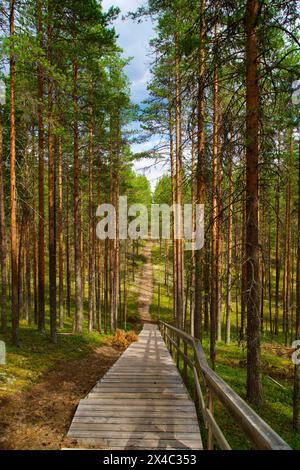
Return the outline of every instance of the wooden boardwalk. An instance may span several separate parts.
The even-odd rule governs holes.
[[[81,446],[94,446],[101,449],[202,449],[202,443],[194,404],[189,396],[176,367],[169,353],[156,325],[146,324],[139,337],[139,341],[131,345],[103,378],[91,391],[87,397],[80,402],[68,433],[68,437],[76,440]]]

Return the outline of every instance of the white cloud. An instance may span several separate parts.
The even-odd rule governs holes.
[[[134,11],[139,7],[145,4],[145,0],[103,0],[102,5],[104,10],[108,10],[112,5],[121,8],[121,14],[114,24],[118,38],[118,43],[124,51],[124,57],[133,57],[133,59],[127,67],[126,72],[131,82],[132,100],[136,103],[140,103],[148,97],[147,84],[151,77],[150,68],[149,45],[149,41],[154,35],[153,26],[151,21],[144,21],[138,24],[127,18],[124,22],[121,17],[130,11]],[[145,158],[135,162],[134,167],[136,172],[140,174],[145,174],[150,182],[152,191],[154,191],[158,179],[164,174],[168,172],[169,165],[167,161],[156,163],[154,159],[149,158]],[[137,153],[152,149],[155,145],[159,143],[159,137],[154,136],[149,142],[142,144],[137,144],[132,146],[132,152]],[[139,130],[139,124],[137,123],[133,127]]]
[[[161,176],[168,173],[168,164],[166,161],[157,163],[152,159],[146,158],[135,163],[134,167],[136,174],[144,174],[147,178],[150,183],[152,192],[154,192],[157,183]]]
[[[157,182],[162,175],[168,173],[169,167],[169,162],[163,158],[158,162],[153,158],[144,158],[136,161],[134,165],[134,170],[139,174],[144,174],[149,181],[151,186],[151,190],[154,191]],[[132,151],[135,153],[141,153],[145,151],[153,149],[155,146],[159,145],[161,141],[158,137],[153,137],[150,141],[140,144],[136,144],[132,146]]]
[[[111,6],[115,6],[121,8],[121,14],[114,24],[118,37],[118,44],[124,49],[124,57],[132,57],[133,59],[127,67],[126,72],[132,84],[132,98],[134,102],[138,103],[147,97],[147,80],[150,76],[150,60],[148,56],[149,50],[149,40],[154,36],[153,27],[151,21],[144,21],[141,23],[137,23],[127,18],[122,21],[122,15],[126,15],[129,11],[134,11],[145,3],[143,0],[104,0],[102,5],[104,10],[108,10]]]

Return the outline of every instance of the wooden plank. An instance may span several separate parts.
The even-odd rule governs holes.
[[[178,380],[178,375],[173,374],[169,374],[165,372],[163,373],[155,373],[152,371],[145,371],[145,373],[137,373],[125,374],[123,373],[111,375],[108,375],[104,378],[107,379],[113,378],[121,380],[126,379],[128,380],[133,379],[139,379],[137,380],[144,379],[165,379],[166,377],[170,377],[170,380],[174,379]]]
[[[182,382],[178,380],[166,381],[162,381],[157,378],[153,377],[154,378],[149,378],[144,380],[141,378],[132,378],[132,381],[128,378],[122,378],[124,379],[119,378],[119,380],[107,380],[99,382],[95,385],[99,387],[106,388],[122,386],[129,387],[132,385],[133,387],[140,386],[144,385],[144,387],[152,386],[164,388],[165,387],[186,387]]]
[[[176,433],[188,433],[199,434],[199,427],[197,424],[193,425],[180,424],[175,425],[174,423],[168,424],[163,423],[145,424],[141,422],[131,423],[118,423],[118,427],[111,423],[105,423],[90,421],[77,420],[73,420],[71,427],[72,431],[78,430],[89,431],[109,431],[109,435],[114,431],[119,430],[116,432],[125,432],[130,433],[134,432],[151,433],[163,432]]]
[[[154,383],[149,384],[135,384],[131,387],[127,384],[119,384],[114,386],[110,384],[110,386],[104,387],[100,385],[96,385],[92,390],[96,393],[98,392],[103,393],[145,393],[149,392],[154,393],[173,393],[171,394],[177,393],[181,394],[185,392],[184,386],[176,384],[173,387],[169,385],[160,386]]]
[[[102,416],[82,416],[76,414],[73,419],[73,423],[94,423],[106,425],[117,424],[121,426],[124,424],[125,425],[137,424],[145,426],[148,425],[156,425],[165,426],[170,425],[178,427],[178,426],[182,427],[182,430],[188,429],[192,426],[197,428],[198,431],[199,427],[196,419],[191,419],[187,420],[183,415],[181,418],[176,417],[172,418],[158,415],[157,417],[148,418],[143,415],[139,416],[112,417]]]
[[[147,440],[155,439],[160,440],[171,440],[173,439],[177,441],[189,440],[193,440],[197,441],[199,438],[199,433],[193,433],[177,432],[179,433],[172,432],[158,431],[152,432],[128,431],[123,431],[115,430],[113,431],[89,429],[84,430],[82,429],[75,429],[74,430],[72,426],[68,434],[69,437],[86,438],[93,438],[114,439],[125,439],[129,440],[134,439],[134,440],[138,439]],[[88,425],[84,425],[87,427]]]
[[[88,399],[107,399],[111,400],[112,399],[133,400],[140,399],[144,400],[145,399],[150,400],[156,399],[159,401],[162,399],[177,399],[177,400],[181,399],[186,400],[186,394],[181,392],[182,393],[174,392],[176,393],[162,391],[154,392],[152,393],[149,388],[147,391],[143,393],[123,391],[119,392],[107,392],[93,391],[88,394]]]
[[[170,412],[172,408],[176,414],[179,411],[185,412],[190,410],[191,412],[195,413],[195,409],[193,405],[185,406],[178,404],[169,404],[169,400],[166,405],[164,402],[163,404],[154,406],[150,403],[136,404],[134,407],[135,410],[144,410],[148,412],[157,410],[167,410]],[[133,410],[133,406],[129,404],[119,403],[111,403],[112,406],[109,407],[107,403],[91,403],[90,400],[84,400],[80,403],[80,407],[84,410],[90,409],[93,410],[111,409],[120,411],[121,409],[128,410]]]
[[[152,371],[145,371],[145,373],[139,373],[134,371],[126,373],[120,371],[120,373],[109,373],[104,376],[99,382],[100,383],[104,381],[111,380],[129,380],[131,383],[131,379],[146,380],[150,380],[155,377],[157,380],[170,382],[175,380],[178,381],[183,382],[181,378],[176,374],[171,374],[167,375],[162,373],[156,373]]]
[[[185,390],[184,390],[183,386],[165,387],[159,387],[155,384],[142,384],[138,385],[136,384],[131,388],[128,387],[128,385],[121,385],[123,384],[113,387],[107,387],[95,386],[90,393],[101,393],[105,394],[116,393],[120,394],[124,393],[124,394],[128,393],[132,394],[133,393],[139,393],[143,394],[147,393],[170,394],[185,394]]]
[[[113,368],[109,371],[114,374],[117,370],[117,373],[123,373],[123,374],[127,373],[131,374],[138,373],[143,373],[148,372],[161,374],[165,372],[171,373],[174,375],[178,376],[178,372],[177,371],[173,365],[168,367],[164,366],[157,368],[151,365],[143,364],[136,364],[136,363],[129,367],[123,367]],[[132,367],[136,367],[133,370]]]
[[[88,437],[75,438],[81,444],[99,446],[103,449],[109,449],[113,450],[124,449],[130,450],[139,449],[154,449],[158,450],[169,449],[179,449],[186,450],[190,449],[197,450],[202,450],[202,445],[199,439],[195,440],[191,440],[185,439],[180,441],[176,440],[160,439],[118,439],[111,439]]]
[[[78,408],[75,416],[101,416],[109,418],[112,417],[124,417],[128,418],[133,417],[144,417],[145,419],[162,417],[166,419],[170,419],[170,412],[170,408],[164,409],[145,409],[145,407],[140,409],[136,409],[128,408],[130,409],[119,408],[107,409],[107,407],[102,409],[97,408],[96,410],[92,405]],[[189,421],[191,419],[195,419],[195,414],[194,410],[190,410],[184,409],[185,410],[175,409],[174,415],[171,419],[184,419]]]
[[[130,382],[129,379],[120,380],[116,381],[112,381],[98,382],[94,387],[100,387],[104,389],[106,388],[119,387],[130,387],[132,384],[132,387],[136,388],[140,387],[143,388],[151,386],[158,388],[174,388],[178,387],[179,388],[183,387],[185,390],[185,385],[179,381],[175,381],[169,382],[161,381],[158,379],[153,378],[146,380],[137,379],[133,379]]]
[[[168,369],[164,368],[159,368],[161,369],[155,370],[155,368],[148,367],[150,368],[144,367],[139,367],[141,368],[135,367],[134,369],[130,368],[130,369],[123,368],[112,370],[111,370],[105,375],[108,376],[120,376],[125,375],[129,376],[150,374],[152,375],[156,375],[160,376],[165,374],[166,373],[170,374],[170,376],[174,377],[178,377],[178,373],[173,367]],[[165,376],[169,378],[169,375]]]
[[[84,400],[91,405],[107,405],[109,404],[125,406],[133,406],[150,407],[154,406],[155,408],[164,406],[169,408],[178,406],[182,408],[188,408],[195,409],[193,402],[189,402],[187,398],[182,400],[178,399],[179,400],[173,399],[163,399],[149,398],[137,399],[131,398],[133,399],[127,398],[123,399],[119,398],[112,399],[108,398],[101,398],[97,399],[89,398]]]

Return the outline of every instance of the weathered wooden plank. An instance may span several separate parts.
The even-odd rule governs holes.
[[[138,432],[141,433],[154,433],[163,432],[171,433],[175,435],[176,433],[199,434],[199,427],[197,424],[193,425],[182,424],[176,425],[173,423],[169,424],[161,423],[149,424],[145,424],[141,422],[131,423],[128,422],[124,423],[118,423],[118,426],[116,426],[111,423],[105,423],[90,421],[88,422],[80,420],[80,421],[74,419],[70,429],[73,431],[77,430],[88,431],[109,431],[108,435],[111,435],[111,432],[126,433]]]
[[[172,432],[158,431],[152,432],[128,431],[122,431],[116,430],[112,431],[91,429],[82,430],[84,429],[74,429],[74,431],[72,426],[69,432],[69,437],[87,438],[88,437],[94,438],[113,439],[123,439],[134,440],[138,439],[147,440],[155,439],[160,440],[171,440],[173,439],[177,441],[190,440],[190,441],[195,440],[196,442],[199,438],[199,433],[193,433],[177,432],[179,433]]]
[[[107,387],[102,387],[98,385],[92,389],[92,393],[104,393],[108,394],[111,393],[119,393],[117,394],[124,393],[158,393],[183,394],[185,391],[183,386],[177,385],[173,387],[170,386],[166,387],[167,386],[160,387],[153,383],[153,384],[137,384],[133,384],[132,388],[125,384],[120,384],[114,387],[113,386]]]
[[[130,400],[143,399],[141,400],[148,399],[156,399],[160,401],[162,399],[181,399],[186,400],[186,394],[181,392],[181,393],[175,391],[175,393],[162,391],[161,390],[152,393],[149,388],[146,392],[122,391],[118,392],[106,392],[94,391],[89,393],[88,399],[120,399],[125,400],[129,399]]]
[[[147,374],[158,375],[164,375],[169,376],[165,374],[171,374],[169,375],[178,377],[178,373],[173,367],[165,368],[167,367],[162,367],[156,370],[154,367],[149,366],[149,367],[145,365],[140,367],[136,364],[134,364],[129,368],[121,368],[115,369],[110,372],[110,375],[118,374],[125,375],[139,375],[143,374],[143,375]]]
[[[200,439],[192,440],[185,439],[180,441],[179,440],[161,439],[117,439],[93,438],[91,437],[87,438],[83,436],[82,438],[76,437],[76,440],[81,444],[91,445],[95,446],[99,446],[99,448],[106,449],[116,450],[121,449],[121,450],[125,449],[129,450],[140,449],[154,449],[158,450],[162,449],[183,449],[202,450],[202,445]]]
[[[116,382],[111,381],[99,382],[95,387],[104,389],[109,388],[131,388],[131,386],[134,388],[143,388],[147,387],[152,386],[156,388],[172,388],[170,389],[179,388],[184,388],[184,384],[179,381],[169,382],[163,382],[153,379],[154,380],[142,381],[115,381]]]
[[[139,342],[131,345],[100,382],[98,382],[85,399],[80,402],[71,426],[68,436],[76,440],[80,443],[99,448],[116,449],[202,449],[202,443],[194,404],[190,398],[174,363],[158,331],[153,326],[149,326],[140,334]]]
[[[148,398],[139,399],[131,398],[131,399],[127,397],[123,399],[119,398],[102,398],[96,399],[98,398],[90,398],[83,400],[89,403],[87,404],[94,405],[106,405],[111,404],[116,405],[136,407],[136,406],[147,407],[159,407],[163,406],[172,407],[177,406],[183,408],[189,408],[194,409],[194,405],[191,401],[189,402],[187,398],[182,400],[178,399],[168,399],[162,398],[164,399]]]
[[[134,386],[131,388],[119,386],[111,387],[105,387],[97,386],[92,389],[90,393],[95,393],[108,395],[111,394],[122,394],[126,397],[126,394],[142,394],[143,396],[148,393],[153,393],[162,395],[168,394],[179,397],[180,395],[184,395],[186,398],[186,392],[184,388],[179,386],[173,387],[156,387],[155,384],[151,385],[144,384],[144,386],[136,387]]]
[[[120,376],[107,376],[97,383],[100,385],[113,384],[128,384],[130,385],[136,383],[140,384],[141,383],[152,383],[161,384],[165,386],[167,384],[173,385],[174,384],[183,384],[182,380],[176,377],[171,378],[161,377],[155,376],[155,375],[147,377],[139,376],[131,376],[129,375],[124,377]]]
[[[173,426],[182,428],[182,430],[190,430],[191,427],[199,429],[198,423],[196,419],[191,419],[191,417],[188,421],[185,417],[179,418],[172,418],[158,415],[160,416],[149,418],[142,416],[130,416],[124,417],[120,416],[116,417],[98,416],[82,416],[76,414],[73,419],[72,424],[77,423],[94,423],[106,425],[112,425],[119,424],[118,428],[123,425],[135,425],[146,426],[150,425],[161,426]]]
[[[155,405],[149,400],[140,402],[142,403],[134,403],[137,401],[130,403],[125,403],[119,400],[116,404],[116,400],[112,400],[110,404],[110,408],[116,410],[128,409],[133,410],[133,403],[136,410],[163,410],[167,409],[169,410],[172,408],[174,412],[179,411],[191,410],[194,412],[195,408],[192,403],[186,405],[181,401],[179,404],[178,402],[173,404],[170,400]],[[85,407],[83,408],[89,407],[89,409],[93,409],[97,410],[108,408],[109,403],[107,402],[96,400],[90,400],[86,399],[81,401],[79,407]]]
[[[126,419],[133,417],[142,418],[151,420],[152,419],[163,418],[165,422],[165,420],[174,420],[175,423],[177,419],[178,420],[184,420],[189,422],[192,420],[196,419],[194,410],[189,411],[187,410],[176,410],[176,414],[173,416],[170,412],[169,407],[168,409],[150,410],[145,410],[145,408],[138,410],[132,410],[132,407],[128,410],[114,408],[110,409],[106,407],[103,409],[96,409],[92,406],[88,407],[89,406],[77,410],[75,417],[86,416],[104,417],[108,419],[119,417],[121,421],[123,417]]]
[[[107,375],[104,380],[117,379],[120,381],[124,381],[139,380],[158,380],[158,381],[167,379],[166,378],[166,377],[170,377],[169,378],[168,384],[169,383],[175,380],[178,381],[178,376],[165,373],[160,373],[146,372],[145,374],[139,373],[125,374],[119,373],[121,374]]]

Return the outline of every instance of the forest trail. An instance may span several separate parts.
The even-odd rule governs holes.
[[[153,275],[152,254],[152,241],[148,240],[146,244],[144,250],[143,254],[147,260],[143,266],[140,278],[139,285],[139,290],[138,311],[140,319],[143,324],[148,323],[153,323],[150,313],[150,307],[152,302],[154,285]]]
[[[77,444],[86,447],[94,447],[113,450],[123,449],[202,449],[202,442],[194,403],[189,396],[174,362],[164,342],[157,326],[153,324],[150,314],[150,310],[153,294],[153,270],[151,253],[152,247],[152,242],[148,241],[144,249],[145,263],[142,270],[139,282],[139,293],[138,311],[144,326],[137,342],[131,345],[102,379],[98,382],[85,399],[81,400],[74,417],[68,435],[71,440],[75,439]]]
[[[99,449],[117,450],[134,449],[202,449],[202,442],[194,403],[189,396],[175,365],[156,325],[146,324],[139,336],[139,340],[131,345],[102,379],[98,382],[85,399],[81,400],[67,436],[83,447],[95,447]]]

